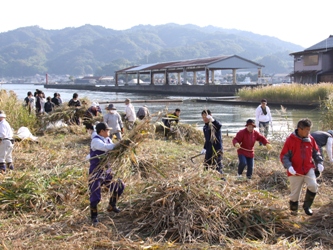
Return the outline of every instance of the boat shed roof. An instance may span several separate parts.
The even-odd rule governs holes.
[[[265,66],[249,60],[235,55],[231,55],[229,56],[222,56],[206,58],[177,61],[168,62],[160,63],[146,64],[123,69],[116,72],[116,73],[121,74],[129,74],[138,72],[142,74],[151,72],[158,73],[164,73],[166,72],[173,73],[186,71],[203,71],[207,69],[212,70],[237,69],[260,68]]]

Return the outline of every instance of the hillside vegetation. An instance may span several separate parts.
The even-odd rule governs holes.
[[[223,162],[226,181],[220,180],[221,176],[214,170],[204,170],[201,156],[190,160],[201,151],[203,144],[202,132],[189,125],[180,124],[170,140],[163,140],[163,129],[160,125],[161,114],[157,113],[149,120],[138,123],[132,132],[126,131],[124,140],[120,148],[106,155],[117,178],[123,179],[127,186],[118,206],[123,210],[118,214],[108,213],[106,209],[109,194],[104,190],[99,208],[99,222],[95,228],[90,223],[88,184],[88,163],[84,158],[89,151],[90,137],[81,126],[72,126],[56,129],[46,130],[42,127],[36,127],[39,136],[38,143],[26,140],[16,142],[14,152],[15,170],[0,176],[0,226],[1,248],[6,249],[256,249],[333,249],[332,226],[332,214],[333,170],[329,163],[325,162],[325,169],[318,181],[320,185],[318,194],[313,205],[314,215],[310,217],[305,215],[301,209],[298,216],[291,216],[288,207],[289,184],[286,173],[278,159],[282,144],[281,140],[271,140],[273,151],[267,151],[265,147],[255,146],[255,168],[252,182],[236,178],[238,160],[236,151],[231,142],[232,138],[223,134],[224,146]],[[22,124],[14,123],[13,114],[27,112],[19,105],[5,110],[15,130]],[[16,97],[5,92],[1,92],[0,104]],[[69,115],[66,108],[56,110],[58,117]],[[32,116],[26,119],[36,119]]]
[[[0,33],[0,76],[14,76],[18,77],[49,73],[56,74],[84,75],[88,74],[103,75],[114,75],[114,71],[130,66],[151,63],[209,57],[224,55],[237,55],[265,65],[264,73],[288,73],[293,65],[292,59],[288,53],[303,50],[301,46],[282,41],[277,38],[259,35],[249,32],[219,28],[210,26],[202,28],[194,25],[165,24],[156,26],[140,25],[127,30],[118,31],[98,26],[87,25],[76,28],[67,28],[60,30],[44,30],[37,26],[26,27],[6,32]]]

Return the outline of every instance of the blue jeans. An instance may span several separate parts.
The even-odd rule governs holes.
[[[238,173],[240,176],[243,172],[246,166],[247,166],[247,171],[246,175],[248,179],[251,179],[253,171],[254,162],[254,158],[246,157],[243,155],[238,155],[239,161],[238,169]]]

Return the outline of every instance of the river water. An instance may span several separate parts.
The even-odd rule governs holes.
[[[250,118],[255,119],[255,109],[261,103],[250,105],[236,105],[202,102],[193,102],[196,98],[155,95],[143,95],[128,93],[116,93],[106,92],[84,91],[67,90],[57,89],[44,89],[43,85],[23,84],[2,84],[0,89],[11,90],[17,94],[19,100],[23,100],[26,96],[28,91],[34,92],[37,88],[43,91],[45,95],[53,97],[54,92],[59,92],[64,102],[69,101],[72,97],[73,93],[77,92],[80,98],[87,97],[90,101],[103,102],[122,101],[114,104],[118,111],[124,111],[125,105],[123,102],[127,97],[133,100],[149,100],[170,98],[171,99],[182,99],[183,103],[145,103],[152,114],[167,109],[171,112],[176,108],[181,108],[181,122],[191,124],[196,124],[198,128],[202,128],[203,124],[201,117],[201,111],[205,109],[210,109],[215,119],[219,120],[223,124],[222,129],[222,134],[234,134],[244,127],[246,120]],[[270,107],[273,119],[273,132],[287,134],[293,130],[296,125],[298,120],[306,117],[312,120],[313,124],[312,131],[320,130],[320,112],[316,109],[303,109],[295,108],[282,111],[280,108]],[[143,104],[139,103],[133,103],[136,110]],[[106,104],[100,104],[104,113]],[[269,99],[267,104],[269,107]]]

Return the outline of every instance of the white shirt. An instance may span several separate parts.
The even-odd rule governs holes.
[[[127,106],[126,104],[125,112],[126,116],[125,114],[125,118],[129,119],[128,120],[128,121],[133,122],[136,120],[136,114],[134,108],[134,107],[130,102]]]
[[[105,138],[97,134],[97,135],[99,138],[93,138],[91,142],[91,149],[94,151],[98,150],[106,152],[111,150],[115,147],[115,143],[114,145],[109,137]],[[108,142],[107,141],[108,138],[110,141],[110,143]],[[100,137],[102,139],[99,139]]]
[[[7,122],[5,118],[4,117],[2,121],[0,121],[0,138],[2,139],[6,138],[11,139],[13,138],[13,132],[11,127],[8,122]]]
[[[255,123],[258,128],[259,126],[259,122],[268,122],[272,123],[272,119],[270,109],[266,104],[266,110],[267,114],[265,116],[262,110],[261,105],[259,105],[256,109],[256,116]]]
[[[333,162],[332,151],[333,138],[332,137],[328,137],[326,147],[327,154],[330,160],[330,162]]]

